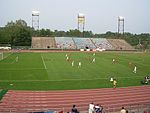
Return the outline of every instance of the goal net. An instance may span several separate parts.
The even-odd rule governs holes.
[[[8,51],[0,51],[0,61],[6,58],[14,52]]]

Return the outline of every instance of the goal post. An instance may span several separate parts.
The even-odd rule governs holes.
[[[0,52],[0,60],[3,60],[4,57],[3,52]]]

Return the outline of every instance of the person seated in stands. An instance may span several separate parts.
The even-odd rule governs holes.
[[[76,107],[76,105],[73,105],[71,112],[72,113],[79,113],[79,112]]]
[[[94,109],[95,107],[95,112],[98,113],[99,113],[100,109],[100,107],[98,103],[97,105],[95,105]]]
[[[145,111],[143,111],[143,113],[148,113]]]
[[[89,104],[89,109],[88,113],[94,113],[94,109],[95,107],[93,102]]]
[[[126,113],[126,111],[124,107],[123,106],[120,112],[121,113]]]
[[[103,109],[103,107],[101,105],[100,107],[98,103],[95,107],[95,112],[98,113],[102,113]]]

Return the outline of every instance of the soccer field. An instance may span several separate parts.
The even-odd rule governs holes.
[[[96,53],[94,56],[93,53],[75,52],[60,52],[38,53],[21,53],[17,52],[13,53],[4,59],[0,61],[0,86],[1,88],[21,90],[50,90],[79,89],[97,88],[108,87],[112,87],[112,83],[109,81],[111,76],[112,77],[116,78],[118,83],[116,87],[123,87],[141,85],[140,82],[146,76],[150,74],[150,53],[128,53],[108,52]],[[133,73],[134,65],[136,65],[137,69],[137,73]],[[69,61],[66,61],[66,53],[69,58]],[[79,61],[82,64],[80,68],[78,68]],[[112,62],[112,59],[115,59],[115,63]],[[74,61],[74,66],[72,66],[72,61]],[[91,61],[95,58],[95,62]]]

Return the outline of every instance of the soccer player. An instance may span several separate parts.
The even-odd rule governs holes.
[[[92,63],[95,63],[95,58],[93,58]]]
[[[113,81],[113,88],[115,89],[117,85],[117,82],[115,78]]]
[[[137,67],[135,65],[133,72],[136,73],[137,69]]]
[[[69,57],[67,55],[66,60],[67,61],[69,61]]]
[[[66,56],[67,57],[68,57],[67,53]]]
[[[113,78],[111,76],[110,81],[111,82],[113,82]]]
[[[112,63],[114,64],[115,63],[115,59],[112,59]]]
[[[79,69],[81,66],[81,62],[79,62],[78,67]]]
[[[74,65],[74,61],[72,61],[72,68]]]

